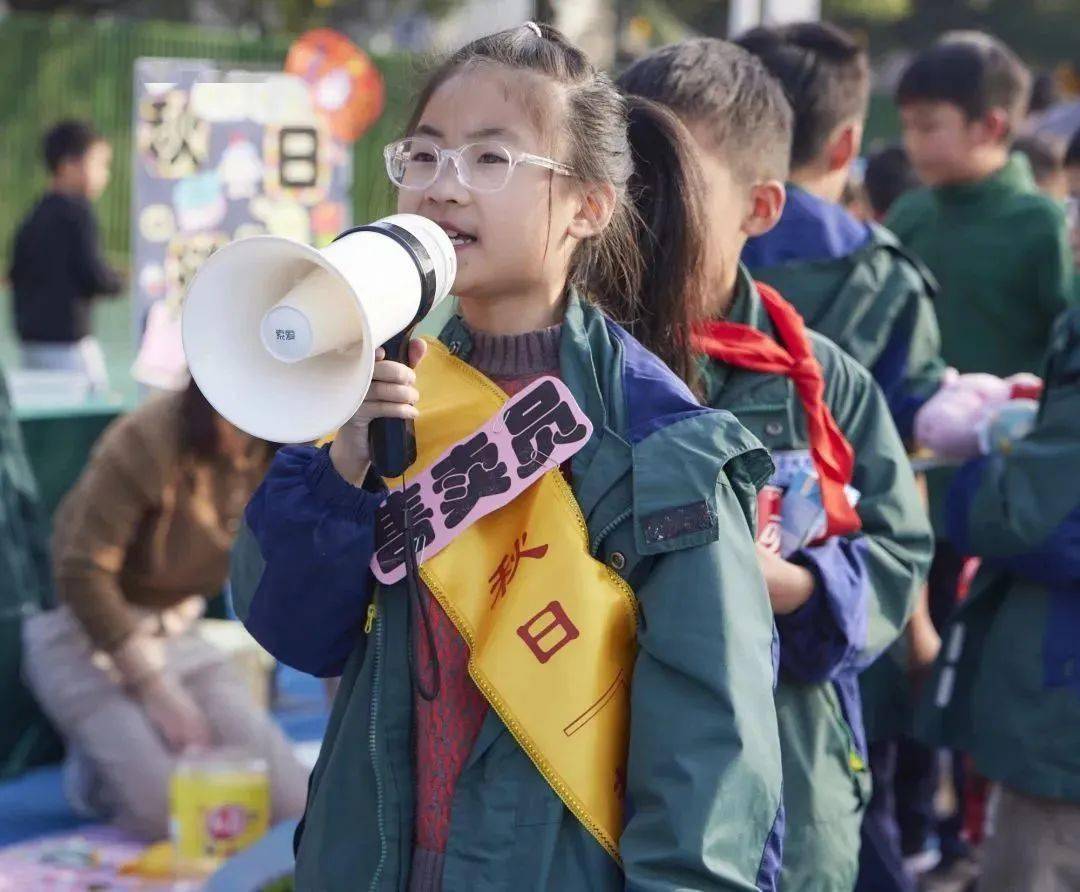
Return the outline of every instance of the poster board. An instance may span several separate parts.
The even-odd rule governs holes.
[[[352,147],[332,134],[325,115],[317,113],[310,86],[298,77],[280,72],[243,70],[208,61],[185,59],[139,58],[134,69],[132,229],[133,285],[133,330],[139,350],[131,373],[143,386],[175,390],[187,380],[180,335],[179,312],[186,285],[204,260],[216,249],[237,238],[265,233],[285,236],[322,247],[351,223]]]

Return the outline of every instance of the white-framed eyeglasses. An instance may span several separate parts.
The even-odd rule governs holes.
[[[574,170],[569,166],[556,160],[517,150],[499,142],[483,141],[464,145],[456,149],[442,148],[431,140],[421,137],[412,137],[393,142],[385,147],[384,152],[387,173],[391,181],[401,189],[417,191],[427,189],[438,180],[447,161],[452,161],[460,182],[469,189],[479,192],[497,192],[507,185],[517,165],[526,164],[542,167],[564,176],[575,176]]]

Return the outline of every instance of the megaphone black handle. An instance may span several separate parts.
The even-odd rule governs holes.
[[[414,427],[412,419],[378,418],[369,423],[369,441],[373,463],[379,474],[385,478],[398,478],[416,461],[416,444]],[[389,340],[384,346],[386,358],[407,365],[412,331],[410,328]]]

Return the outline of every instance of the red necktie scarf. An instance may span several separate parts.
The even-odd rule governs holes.
[[[695,349],[732,366],[762,373],[784,375],[792,380],[806,416],[811,456],[819,478],[823,505],[826,513],[826,536],[843,535],[861,530],[861,522],[843,488],[851,481],[854,463],[854,451],[844,436],[823,399],[824,385],[821,366],[813,355],[803,319],[795,308],[770,287],[757,283],[762,302],[779,336],[779,343],[751,326],[725,321],[708,321],[695,325],[692,342]]]

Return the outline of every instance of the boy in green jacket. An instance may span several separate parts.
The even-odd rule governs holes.
[[[934,678],[918,714],[921,733],[935,743],[953,746],[970,753],[979,772],[1000,784],[996,811],[983,851],[980,891],[1080,889],[1080,694],[1080,310],[1072,309],[1057,322],[1044,372],[1045,387],[1034,429],[1025,437],[966,463],[957,475],[950,494],[948,525],[952,540],[966,552],[984,558],[969,595],[949,623]]]
[[[740,258],[757,280],[773,285],[799,310],[811,328],[829,338],[872,374],[884,394],[902,439],[910,443],[916,412],[939,389],[945,372],[933,302],[936,286],[929,271],[884,226],[859,220],[839,203],[860,148],[870,89],[870,73],[866,49],[851,36],[828,23],[809,22],[754,28],[735,42],[756,56],[782,85],[793,111],[794,126],[784,208],[776,227],[748,241]],[[904,677],[898,666],[905,663],[911,670],[933,661],[936,636],[923,600],[901,643],[860,678],[875,791],[864,825],[862,855],[874,886],[910,890],[901,861],[898,829],[891,804],[892,776],[888,769],[895,761],[896,715],[880,722]]]
[[[839,203],[859,149],[871,85],[866,51],[854,39],[836,27],[824,23],[810,22],[754,29],[735,42],[758,57],[770,73],[781,83],[795,115],[786,202],[776,227],[748,241],[741,258],[756,279],[774,286],[799,310],[811,328],[829,338],[871,372],[884,393],[903,439],[909,440],[915,411],[938,389],[945,371],[932,299],[936,288],[926,267],[903,249],[889,230],[858,220]]]
[[[1052,322],[1072,300],[1072,269],[1064,209],[1039,193],[1027,160],[1009,152],[1026,103],[1030,78],[1024,66],[1004,44],[984,34],[951,35],[917,56],[902,76],[897,91],[906,148],[915,170],[927,188],[903,196],[894,207],[887,224],[930,268],[942,286],[937,305],[944,360],[962,372],[987,372],[1003,377],[1022,371],[1037,372],[1047,347]]]
[[[945,362],[963,372],[987,372],[1003,377],[1022,371],[1037,372],[1047,347],[1053,321],[1073,300],[1073,270],[1064,210],[1039,192],[1026,159],[1009,153],[1026,108],[1030,85],[1030,74],[1006,45],[987,35],[965,32],[949,35],[916,56],[902,76],[896,92],[908,156],[925,187],[898,200],[886,224],[928,265],[941,286],[936,305]],[[930,611],[939,629],[953,608],[963,555],[949,539],[943,518],[951,472],[938,470],[928,474],[932,519],[938,542],[930,578]],[[942,829],[944,856],[960,849],[955,821]],[[904,848],[912,853],[929,845],[929,839],[908,838]],[[923,760],[932,768],[933,754],[926,753]]]
[[[699,39],[664,48],[633,64],[619,80],[625,92],[668,105],[687,126],[701,162],[707,206],[703,268],[704,315],[686,320],[684,332],[699,357],[700,380],[694,381],[708,405],[731,410],[772,452],[779,471],[771,482],[784,493],[779,554],[759,540],[758,552],[779,629],[780,681],[775,695],[780,734],[786,825],[781,886],[785,891],[850,892],[856,880],[861,817],[870,793],[857,673],[895,640],[908,618],[930,557],[931,537],[906,455],[883,396],[869,373],[828,339],[806,330],[797,312],[772,289],[754,282],[738,259],[748,236],[764,234],[782,211],[792,119],[781,87],[750,53],[723,40]],[[799,493],[815,475],[825,515],[825,525],[799,540],[789,522]],[[644,321],[637,333],[655,344],[670,333],[650,331]],[[857,509],[852,509],[844,483],[858,491]],[[645,219],[647,229],[662,221]]]

